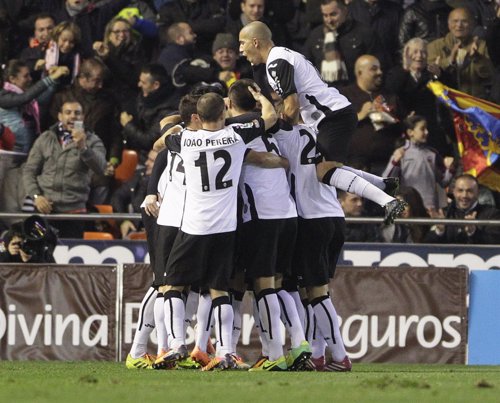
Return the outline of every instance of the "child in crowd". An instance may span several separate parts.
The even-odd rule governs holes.
[[[405,145],[395,150],[383,174],[384,177],[391,176],[400,178],[401,185],[414,187],[420,194],[423,200],[425,207],[432,217],[438,209],[447,206],[446,194],[443,189],[450,184],[453,177],[453,157],[448,157],[442,158],[437,151],[427,145],[427,140],[429,133],[427,129],[427,122],[424,117],[417,115],[409,116],[405,121],[406,133],[407,140]]]
[[[78,50],[78,46],[81,41],[81,32],[79,27],[75,23],[66,21],[57,25],[52,32],[52,39],[49,44],[45,54],[45,68],[47,72],[53,66],[64,66],[68,67],[70,74],[61,83],[63,86],[71,84],[78,74],[80,63],[80,55]]]

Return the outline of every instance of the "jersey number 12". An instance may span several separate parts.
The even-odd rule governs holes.
[[[216,190],[232,187],[233,184],[231,179],[226,181],[223,180],[225,175],[229,171],[231,164],[232,159],[230,153],[225,150],[218,150],[213,153],[213,158],[214,162],[221,157],[224,161],[224,163],[217,174],[215,180],[215,186]],[[209,173],[207,163],[207,152],[200,152],[200,155],[198,159],[193,162],[195,162],[195,166],[200,168],[201,173],[202,192],[210,191]]]

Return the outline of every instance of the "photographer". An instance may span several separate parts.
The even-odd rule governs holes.
[[[4,238],[5,251],[0,252],[0,263],[55,263],[53,252],[57,243],[57,236],[55,230],[49,225],[46,220],[39,216],[33,215],[28,218],[23,222],[14,223],[6,234]]]
[[[5,234],[3,238],[3,246],[5,250],[0,251],[0,263],[19,263],[28,262],[29,257],[26,253],[21,251],[21,245],[23,241],[22,223],[14,223],[11,227]]]

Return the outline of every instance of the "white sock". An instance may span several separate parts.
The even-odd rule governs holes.
[[[313,307],[317,326],[328,346],[332,355],[333,360],[338,361],[342,361],[346,355],[346,352],[340,332],[339,323],[336,311],[329,296],[318,298],[313,301]]]
[[[317,327],[316,322],[314,319],[314,324],[313,339],[311,345],[312,354],[312,358],[316,358],[325,357],[325,352],[327,344],[324,339],[321,333]]]
[[[176,350],[185,344],[185,333],[184,328],[185,308],[184,301],[182,297],[182,293],[178,291],[169,291],[164,294],[165,323],[170,344],[170,349]]]
[[[134,335],[134,339],[131,347],[130,354],[134,359],[141,357],[147,352],[147,346],[150,334],[154,328],[154,306],[157,292],[154,288],[150,287],[146,293],[141,303],[139,314],[137,327]]]
[[[357,169],[345,165],[340,168],[351,172],[352,172],[359,176],[380,189],[385,189],[385,184],[382,177]]]
[[[239,295],[238,293],[231,293],[231,304],[233,308],[234,316],[232,336],[232,352],[236,354],[237,345],[240,337],[242,324],[242,319],[241,308],[243,295]]]
[[[307,299],[303,301],[305,313],[305,323],[304,328],[306,339],[310,344],[314,340],[315,324],[314,311],[311,305]]]
[[[347,170],[336,168],[329,181],[330,185],[347,192],[353,193],[359,196],[370,200],[378,204],[383,207],[395,198],[390,196],[380,189],[361,177]]]
[[[296,308],[297,312],[299,316],[302,327],[305,332],[305,318],[306,314],[304,306],[301,301],[299,292],[297,291],[291,291],[293,292],[288,291],[288,294],[293,298]]]
[[[296,348],[305,340],[305,336],[302,324],[294,301],[287,291],[280,289],[277,293],[278,299],[280,303],[281,313],[281,319],[290,335],[291,345],[292,348]]]
[[[157,293],[154,306],[154,314],[155,326],[157,334],[157,339],[158,343],[157,352],[158,356],[162,351],[164,352],[168,350],[168,340],[167,331],[165,326],[164,315],[164,298],[163,293]]]
[[[217,352],[218,356],[224,356],[232,353],[232,332],[234,316],[233,310],[228,296],[224,296],[216,298],[212,302],[215,321],[217,344]]]
[[[190,291],[187,296],[186,300],[185,309],[185,316],[184,327],[185,333],[186,335],[187,327],[191,325],[192,325],[193,316],[194,317],[198,307],[199,298],[199,294],[195,292],[191,291]]]
[[[212,302],[210,294],[200,294],[199,297],[198,309],[196,315],[197,319],[196,334],[196,341],[195,345],[202,351],[206,352],[207,348],[207,344],[210,336],[212,322],[213,324]]]
[[[262,348],[262,356],[268,357],[269,355],[269,348],[267,339],[264,335],[261,324],[259,310],[257,302],[257,298],[254,294],[253,301],[253,313],[255,326],[258,333]]]
[[[269,360],[274,361],[281,357],[283,353],[280,314],[280,307],[277,295],[275,289],[265,289],[260,292],[258,300],[259,315],[263,334],[267,339],[269,351]]]

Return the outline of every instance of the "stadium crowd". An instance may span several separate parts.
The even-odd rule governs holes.
[[[427,85],[432,79],[476,97],[500,103],[500,65],[499,60],[500,2],[487,0],[227,0],[27,0],[0,2],[0,59],[4,66],[0,105],[2,163],[0,204],[2,212],[85,213],[110,204],[115,212],[142,212],[142,222],[123,221],[115,235],[123,238],[145,226],[156,279],[141,304],[141,319],[127,363],[128,368],[170,368],[183,365],[213,369],[249,368],[236,354],[238,310],[247,280],[255,294],[255,311],[264,351],[254,370],[300,370],[351,371],[351,363],[342,344],[336,312],[327,291],[344,238],[344,216],[384,216],[384,226],[346,230],[346,241],[468,243],[489,244],[498,242],[498,227],[407,226],[393,223],[395,217],[500,218],[498,193],[482,187],[472,175],[463,174],[450,111],[439,103]],[[197,344],[190,356],[186,350],[184,322],[192,305],[188,301],[193,290],[199,291]],[[81,237],[85,231],[95,230],[95,223],[54,221],[59,237]],[[125,151],[134,151],[138,161],[136,172],[124,183],[115,179]],[[151,329],[145,322],[152,321],[159,330],[158,357],[151,358],[144,349]],[[209,356],[208,330],[214,317],[218,350],[213,360]],[[290,336],[291,350],[285,356],[278,336],[282,319]],[[240,284],[231,276],[234,264],[242,271]],[[237,221],[237,184],[242,202]],[[211,185],[224,192],[209,197]],[[296,251],[289,250],[297,238]]]
[[[347,164],[377,175],[386,174],[399,176],[403,185],[415,187],[425,206],[424,216],[443,217],[453,198],[454,177],[462,172],[451,114],[425,85],[436,77],[447,86],[497,103],[500,99],[500,68],[497,41],[500,31],[499,1],[401,0],[304,1],[264,0],[99,0],[25,0],[0,4],[0,16],[3,22],[0,34],[0,61],[3,67],[3,88],[0,94],[1,149],[17,153],[2,156],[0,208],[2,212],[82,213],[96,210],[94,206],[112,204],[117,212],[138,212],[140,203],[118,203],[118,197],[128,187],[136,200],[142,187],[135,185],[147,177],[145,163],[155,140],[160,137],[160,120],[177,115],[180,98],[201,84],[220,85],[225,96],[230,85],[240,78],[254,78],[260,85],[265,72],[259,64],[251,64],[239,53],[238,32],[251,21],[263,21],[271,28],[274,43],[301,52],[316,66],[324,81],[347,97],[357,112],[358,124],[352,136]],[[106,160],[106,167],[91,166],[78,157],[74,161],[62,159],[52,168],[33,165],[36,154],[35,140],[44,138],[41,134],[61,126],[60,110],[65,100],[77,100],[82,107],[82,125],[87,135],[94,133]],[[115,179],[115,171],[121,162],[123,149],[136,151],[139,157],[135,179],[125,184]],[[412,140],[406,118],[415,114],[425,119],[425,132],[418,141]],[[96,225],[88,224],[75,227],[68,223],[59,223],[61,237],[81,237],[84,229],[93,230]],[[480,201],[494,207],[498,201],[498,194],[480,186]],[[140,224],[127,222],[112,234],[119,237],[139,228]],[[384,212],[369,201],[363,214],[377,216]],[[431,162],[418,166],[413,162],[426,154]],[[83,176],[73,180],[65,180],[78,172]],[[68,175],[58,176],[53,169],[59,169]],[[58,130],[61,146],[64,130]],[[1,223],[5,229],[11,222],[7,220]]]

